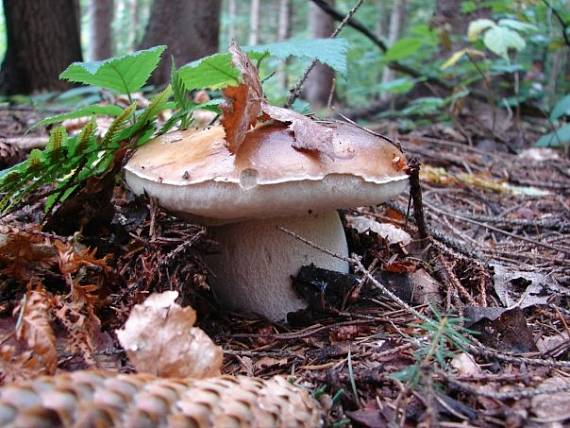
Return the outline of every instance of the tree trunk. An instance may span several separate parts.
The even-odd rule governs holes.
[[[468,14],[462,12],[462,0],[437,0],[434,14],[431,20],[431,26],[438,31],[440,42],[440,48],[439,57],[446,58],[454,52],[464,47],[466,43],[464,36],[466,35],[468,26],[470,21],[481,18],[491,18],[491,8],[480,8]]]
[[[140,9],[138,0],[129,0],[129,4],[131,20],[130,29],[130,41],[129,39],[130,45],[134,48],[138,43],[139,37],[139,33],[138,31],[140,23]]]
[[[236,0],[229,0],[228,3],[228,41],[230,44],[233,40],[237,41],[236,36],[236,27],[237,11],[237,7]]]
[[[250,13],[250,30],[248,42],[249,45],[257,45],[259,41],[259,34],[260,20],[259,22],[260,14],[260,0],[251,0]]]
[[[290,22],[291,10],[291,4],[290,0],[279,0],[279,17],[278,24],[277,41],[282,42],[290,37],[291,29]],[[278,79],[280,87],[284,90],[286,90],[288,86],[288,81],[287,77],[286,68],[287,61],[284,61],[278,72]]]
[[[0,93],[9,95],[16,94],[29,94],[36,91],[47,90],[60,90],[68,88],[69,83],[59,80],[59,75],[70,63],[82,60],[78,22],[74,0],[53,0],[49,1],[27,0],[3,0],[6,21],[7,37],[7,51],[0,72]]]
[[[152,5],[151,12],[145,35],[141,44],[141,48],[147,48],[162,44],[168,45],[168,49],[161,64],[151,78],[151,82],[156,85],[160,85],[169,81],[170,67],[170,55],[174,56],[177,67],[218,51],[220,14],[221,0],[154,0]]]
[[[385,0],[380,0],[378,7],[378,12],[379,16],[378,20],[376,24],[375,33],[379,39],[383,39],[387,37],[389,29],[389,8]]]
[[[406,0],[395,0],[390,18],[390,24],[388,38],[388,46],[391,46],[398,41],[403,25],[407,7]],[[381,83],[387,83],[394,80],[395,74],[393,70],[385,66]],[[391,98],[391,95],[387,93],[383,93],[381,97],[382,100],[387,100]]]
[[[89,52],[88,54],[89,60],[100,60],[108,58],[113,55],[112,26],[114,11],[114,0],[90,0],[89,7]]]
[[[307,78],[303,92],[303,98],[307,100],[315,108],[326,106],[329,98],[333,89],[334,72],[328,65],[317,63]],[[309,7],[309,26],[311,33],[314,38],[325,38],[330,36],[334,31],[334,20],[317,6],[312,1]],[[328,0],[328,3],[334,6],[334,0]]]

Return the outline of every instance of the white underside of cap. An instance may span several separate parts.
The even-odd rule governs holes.
[[[379,204],[395,197],[406,189],[408,181],[405,175],[394,177],[380,183],[368,182],[360,177],[344,174],[332,174],[319,181],[305,180],[285,183],[257,185],[255,174],[249,176],[243,175],[240,184],[212,181],[184,186],[149,181],[127,170],[125,177],[127,183],[135,194],[145,194],[158,199],[159,205],[172,211],[208,224],[239,222],[249,219],[300,216],[337,209]]]

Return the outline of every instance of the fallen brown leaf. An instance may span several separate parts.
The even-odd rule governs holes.
[[[126,351],[131,362],[139,372],[145,372],[164,377],[177,377],[204,378],[219,375],[222,363],[223,355],[221,348],[215,345],[209,337],[200,329],[193,326],[196,319],[196,314],[192,307],[182,307],[174,302],[179,293],[175,291],[169,291],[162,293],[156,293],[147,298],[145,302],[134,307],[123,329],[116,331],[119,341]]]

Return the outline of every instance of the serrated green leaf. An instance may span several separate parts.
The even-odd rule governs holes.
[[[415,54],[422,47],[423,43],[421,39],[413,38],[402,38],[389,48],[384,55],[384,60],[388,62],[401,60],[411,56]]]
[[[187,90],[190,91],[197,89],[217,89],[232,85],[236,85],[240,83],[240,74],[236,68],[232,64],[230,53],[218,53],[190,63],[180,68],[178,73]]]
[[[483,39],[485,46],[491,51],[507,60],[509,59],[508,54],[509,49],[513,49],[520,51],[525,48],[526,44],[523,38],[516,32],[505,27],[495,26],[485,32]]]
[[[478,19],[473,21],[469,25],[467,34],[468,40],[472,42],[476,41],[479,37],[481,33],[497,25],[492,20],[486,19]]]
[[[341,74],[345,74],[347,70],[347,62],[346,55],[348,48],[348,43],[343,39],[325,39],[291,40],[283,42],[247,47],[243,49],[252,60],[256,61],[268,55],[283,59],[293,56],[309,59],[316,59],[330,66]],[[178,73],[187,90],[191,91],[197,89],[218,89],[228,86],[240,84],[241,75],[232,63],[230,53],[225,52],[212,55],[190,63],[180,68]]]
[[[167,46],[158,46],[145,50],[143,50],[102,61],[88,62],[77,62],[72,64],[60,74],[60,78],[79,83],[95,86],[112,90],[116,92],[125,94],[137,91],[144,85],[158,64],[161,56]]]
[[[507,27],[513,30],[523,32],[538,31],[537,27],[531,24],[512,19],[502,19],[498,21],[498,25],[503,27]]]
[[[553,109],[550,116],[550,121],[554,121],[558,120],[561,116],[566,115],[570,115],[570,94],[559,100]]]
[[[559,147],[562,145],[568,145],[570,142],[570,124],[567,124],[556,130],[556,131],[543,136],[534,144],[538,147]]]
[[[62,122],[65,120],[79,118],[89,116],[108,116],[115,117],[122,113],[123,109],[115,105],[91,105],[82,107],[74,111],[69,112],[56,115],[45,118],[33,125],[33,127],[49,125]]]
[[[340,74],[346,74],[348,69],[347,62],[348,43],[344,38],[324,39],[294,39],[276,43],[246,47],[244,49],[248,54],[254,52],[260,54],[267,53],[273,57],[281,59],[286,59],[293,56],[313,60],[317,60],[322,63],[328,65]]]

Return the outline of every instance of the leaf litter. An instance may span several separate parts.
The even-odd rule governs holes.
[[[170,216],[150,200],[135,198],[119,186],[113,187],[112,215],[83,231],[86,235],[62,236],[39,229],[38,206],[26,207],[1,221],[0,232],[0,311],[3,342],[0,351],[0,369],[4,383],[57,370],[111,366],[123,371],[132,371],[138,361],[119,344],[114,330],[123,329],[135,307],[155,293],[177,291],[179,306],[169,293],[168,305],[158,305],[161,323],[168,319],[164,312],[181,311],[180,322],[188,336],[196,327],[189,304],[197,310],[199,327],[210,337],[216,362],[223,351],[223,374],[246,374],[268,378],[274,375],[294,373],[295,379],[328,399],[327,424],[348,420],[361,426],[414,426],[433,422],[487,426],[568,423],[568,341],[570,268],[569,161],[551,156],[523,158],[492,150],[485,151],[466,145],[463,135],[429,126],[398,137],[408,154],[420,155],[425,163],[461,180],[436,181],[424,175],[424,208],[431,236],[428,243],[419,241],[417,227],[406,215],[406,197],[381,207],[354,209],[343,213],[407,233],[412,240],[396,242],[371,230],[347,228],[350,245],[372,275],[342,279],[351,286],[336,293],[312,295],[325,300],[317,319],[310,313],[291,326],[275,325],[257,317],[231,313],[219,308],[207,286],[207,269],[200,255],[216,250],[205,229]],[[233,147],[239,148],[241,134],[265,119],[262,96],[258,112],[242,110],[248,120],[236,120]],[[480,336],[450,325],[462,315],[485,321]],[[295,135],[297,143],[312,132],[295,128],[295,118],[269,108]],[[532,195],[497,191],[503,183],[546,190]],[[156,335],[152,352],[168,355],[161,335]],[[378,288],[374,281],[385,284],[407,307]],[[326,138],[314,147],[298,147],[327,154]],[[242,88],[237,98],[254,100],[256,91]],[[325,125],[304,116],[296,126],[310,123],[326,129]],[[470,138],[481,138],[477,127],[466,125]],[[163,370],[168,359],[157,358],[157,366],[148,370]],[[449,341],[459,331],[469,342]],[[435,322],[427,325],[419,316],[431,316]],[[137,323],[152,320],[154,316],[142,315]],[[548,401],[557,397],[550,413]],[[430,293],[434,299],[416,299]],[[386,131],[383,123],[372,129]]]

